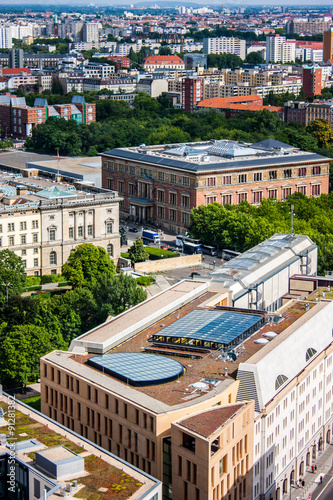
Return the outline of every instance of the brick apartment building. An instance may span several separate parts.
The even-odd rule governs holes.
[[[322,88],[322,70],[320,67],[310,66],[306,66],[302,68],[303,76],[303,87],[306,100],[310,96],[320,95]]]
[[[45,122],[49,117],[69,119],[73,119],[79,124],[88,124],[96,121],[96,103],[85,103],[84,97],[78,96],[73,96],[72,103],[68,104],[48,105],[47,99],[36,99],[34,106],[27,106],[24,98],[15,96],[8,94],[0,95],[0,125],[7,137],[24,138],[31,134],[32,129]]]
[[[184,111],[191,111],[195,109],[197,104],[202,100],[203,96],[204,81],[200,78],[184,78],[182,81],[182,103]]]
[[[318,196],[322,193],[328,193],[329,185],[329,159],[318,154],[304,152],[286,144],[271,139],[250,145],[231,141],[210,141],[197,143],[132,147],[134,148],[118,148],[102,153],[102,184],[104,188],[117,190],[124,199],[121,205],[122,214],[138,221],[154,221],[171,230],[184,233],[190,222],[190,213],[192,208],[216,202],[223,204],[238,204],[245,200],[252,204],[260,203],[263,198],[275,198],[282,201],[295,192],[300,192],[308,196]]]
[[[311,103],[309,103],[302,101],[288,101],[284,106],[285,121],[288,123],[293,121],[301,124],[306,125],[310,122],[319,119],[327,120],[333,129],[333,100],[324,101],[316,100]]]

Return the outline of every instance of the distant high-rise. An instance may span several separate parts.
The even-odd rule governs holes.
[[[86,42],[98,42],[99,40],[99,24],[97,23],[85,23],[83,27],[83,41]]]
[[[322,88],[322,68],[313,66],[304,66],[302,72],[303,70],[303,87],[306,100],[310,96],[320,95]]]
[[[273,36],[266,36],[266,63],[270,62],[275,63],[280,62],[285,63],[295,61],[295,42],[286,40],[286,37],[278,35]]]
[[[324,32],[323,41],[323,61],[326,62],[333,58],[333,30],[332,28],[329,30]]]
[[[10,49],[9,52],[9,67],[12,68],[23,68],[24,66],[23,49]]]
[[[246,53],[246,41],[237,38],[229,37],[216,37],[212,38],[203,38],[203,54],[207,55],[210,54],[214,54],[229,53],[238,55],[241,59],[245,59]]]
[[[12,48],[12,32],[11,27],[7,26],[8,27],[5,26],[1,27],[0,28],[0,49],[3,48]]]

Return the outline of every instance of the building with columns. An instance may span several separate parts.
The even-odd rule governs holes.
[[[57,274],[61,272],[62,266],[76,246],[82,243],[92,243],[97,246],[103,247],[116,262],[120,255],[119,216],[119,204],[121,199],[116,192],[85,185],[74,179],[67,181],[59,174],[44,173],[36,168],[28,168],[19,173],[4,171],[0,174],[0,243],[1,249],[9,249],[22,258],[27,275]]]

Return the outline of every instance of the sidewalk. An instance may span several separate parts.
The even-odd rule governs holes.
[[[321,474],[324,477],[331,468],[333,464],[333,444],[329,444],[325,450],[325,451],[321,453],[313,463],[313,465],[317,465],[317,473],[312,473],[311,467],[307,467],[305,473],[303,477],[305,482],[305,488],[300,488],[296,487],[292,488],[291,495],[288,492],[288,495],[283,495],[287,498],[291,500],[308,500],[310,494],[316,489],[320,482],[320,478]]]

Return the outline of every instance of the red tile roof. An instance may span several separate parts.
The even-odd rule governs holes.
[[[244,404],[235,404],[233,405],[227,406],[206,411],[188,418],[179,422],[179,426],[180,425],[203,436],[207,438],[223,425],[238,412],[238,410],[244,406]]]
[[[216,108],[225,107],[229,104],[234,103],[241,103],[243,104],[248,103],[259,100],[262,102],[262,98],[258,95],[250,95],[248,96],[236,96],[224,98],[217,98],[205,99],[201,101],[198,105],[198,106],[203,107],[212,107]]]
[[[144,64],[160,64],[164,63],[173,64],[184,64],[184,62],[180,57],[172,55],[173,56],[168,56],[164,55],[166,56],[149,56],[144,59]]]
[[[23,72],[26,73],[30,74],[30,69],[28,68],[3,68],[2,73],[3,71],[3,75],[17,75],[23,73]]]

